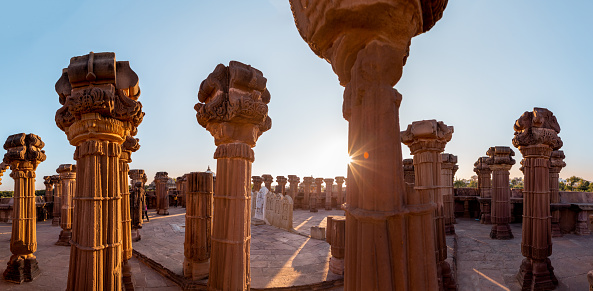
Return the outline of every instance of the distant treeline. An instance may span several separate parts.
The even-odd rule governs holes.
[[[7,197],[13,197],[14,195],[14,191],[0,191],[0,198]],[[46,191],[44,190],[36,190],[35,193],[36,196],[44,196]]]

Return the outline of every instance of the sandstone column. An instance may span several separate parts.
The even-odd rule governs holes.
[[[552,203],[551,208],[552,220],[551,224],[552,230],[552,237],[562,237],[563,235],[560,229],[559,225],[560,215],[560,210],[553,204],[560,203],[559,188],[559,173],[566,164],[564,161],[565,156],[563,151],[559,150],[556,150],[552,152],[550,160],[550,202]]]
[[[122,146],[122,150],[120,158],[119,172],[120,186],[120,192],[122,196],[121,204],[122,210],[122,227],[123,233],[122,237],[123,243],[123,270],[122,268],[123,283],[126,290],[134,290],[132,279],[131,268],[128,263],[128,260],[132,258],[132,220],[130,194],[128,179],[129,171],[129,163],[132,162],[131,153],[137,151],[140,147],[138,140],[129,135],[128,135]]]
[[[62,184],[61,179],[59,175],[52,175],[52,180],[55,186],[54,188],[53,199],[54,202],[53,207],[53,213],[52,226],[60,226],[61,206]]]
[[[169,210],[169,205],[168,188],[167,183],[169,178],[167,172],[157,172],[155,176],[156,191],[157,210],[157,214],[162,215],[169,215],[168,208]]]
[[[61,203],[61,214],[60,225],[62,229],[60,233],[58,241],[54,244],[64,246],[70,246],[70,240],[72,236],[72,227],[73,205],[73,200],[76,190],[76,165],[68,164],[61,164],[57,170],[60,176],[62,188]]]
[[[213,136],[217,147],[214,157],[217,161],[217,181],[215,185],[212,236],[212,247],[208,286],[208,290],[248,290],[250,286],[250,201],[251,197],[250,188],[251,166],[254,160],[254,153],[252,149],[260,135],[271,128],[271,120],[268,116],[268,104],[270,100],[270,94],[266,87],[267,80],[260,71],[252,67],[232,60],[227,67],[221,64],[201,83],[198,95],[199,103],[195,105],[198,123],[209,131]]]
[[[311,187],[314,180],[314,178],[312,177],[303,177],[304,189],[303,209],[307,209],[311,210],[311,212],[315,212],[317,211],[312,211],[312,205],[313,206],[310,200],[312,195],[311,192]],[[317,202],[313,203],[314,204]]]
[[[441,172],[441,180],[442,186],[441,188],[443,200],[443,206],[445,225],[445,234],[454,234],[455,232],[454,224],[455,220],[454,211],[454,192],[453,188],[454,178],[454,169],[456,165],[457,161],[457,156],[448,153],[444,153],[440,155],[442,159]]]
[[[276,179],[277,184],[278,184],[276,193],[281,193],[279,194],[285,195],[286,193],[285,187],[287,182],[288,181],[286,177],[282,176],[277,176]]]
[[[415,179],[414,168],[413,159],[405,159],[401,162],[403,163],[404,181],[407,183],[411,184],[415,184]]]
[[[268,174],[266,174],[262,175],[262,176],[265,187],[269,190],[267,191],[273,192],[273,189],[271,187],[272,181],[273,183],[273,178],[272,176]]]
[[[533,112],[525,112],[516,122],[514,126],[515,134],[513,141],[513,145],[518,148],[523,156],[524,189],[523,193],[524,201],[521,250],[524,258],[517,276],[523,290],[553,290],[558,283],[554,273],[549,257],[552,253],[550,199],[550,185],[549,178],[550,158],[553,150],[558,150],[563,145],[559,135],[560,127],[553,113],[544,108],[534,108]]]
[[[416,224],[432,211],[433,205],[419,197],[411,203],[414,207],[407,210],[405,204],[406,188],[403,179],[398,109],[402,98],[393,87],[400,79],[409,50],[411,38],[430,29],[441,17],[446,5],[446,0],[430,1],[426,0],[416,1],[401,0],[385,1],[378,0],[360,1],[306,1],[290,0],[292,10],[299,33],[317,55],[330,62],[342,86],[346,86],[344,94],[343,113],[349,124],[348,154],[353,158],[348,170],[346,206],[345,290],[435,290],[437,280],[435,267],[427,262],[434,262],[432,231]],[[416,242],[420,237],[428,239]]]
[[[263,181],[262,177],[258,176],[252,176],[253,190],[255,192],[259,192],[261,189],[261,185]]]
[[[184,257],[183,268],[184,276],[193,280],[198,280],[205,279],[208,275],[210,262],[212,221],[213,187],[213,177],[212,173],[200,172],[192,172],[186,176],[187,178],[189,190],[187,198],[188,198],[186,217],[185,222],[186,226],[184,246]]]
[[[480,157],[474,164],[474,172],[476,172],[478,176],[478,189],[480,196],[479,200],[481,213],[480,218],[480,223],[485,224],[491,224],[491,200],[492,196],[491,175],[492,171],[486,162],[488,159],[488,157]]]
[[[138,85],[138,77],[130,67],[128,62],[116,61],[114,53],[91,53],[87,55],[71,58],[69,67],[64,70],[55,87],[62,107],[56,112],[56,125],[65,132],[71,145],[76,147],[74,158],[77,162],[77,179],[74,205],[70,259],[67,290],[121,290],[122,275],[122,214],[119,160],[122,149],[122,145],[127,135],[135,135],[144,115],[141,103],[137,102],[140,92]]]
[[[335,179],[337,186],[337,205],[336,209],[342,209],[342,205],[345,201],[344,202],[343,188],[343,184],[345,181],[345,177],[341,176],[336,176]]]
[[[8,151],[4,156],[3,165],[9,165],[11,170],[10,176],[14,179],[14,203],[13,208],[12,231],[10,243],[10,250],[12,254],[7,264],[7,267],[3,274],[4,280],[15,283],[21,283],[25,281],[29,282],[36,278],[40,273],[36,257],[34,253],[37,249],[36,222],[35,189],[35,171],[38,165],[46,159],[45,153],[42,149],[44,144],[38,136],[34,134],[30,134],[21,133],[9,136],[4,145],[4,149]]]
[[[45,196],[44,198],[46,202],[48,213],[48,218],[53,216],[53,191],[54,185],[51,176],[44,176],[43,179],[44,179],[45,191]],[[2,168],[3,165],[0,165],[0,182],[3,169]]]
[[[128,174],[131,179],[131,183],[133,190],[131,200],[131,220],[132,218],[131,227],[132,241],[139,241],[141,238],[140,229],[142,228],[143,220],[143,213],[145,205],[145,192],[143,187],[145,175],[144,170],[140,169],[133,169],[129,170]]]
[[[314,183],[315,181],[316,193],[312,195],[311,195],[310,199],[311,207],[311,212],[317,212],[318,210],[318,206],[320,202],[322,195],[322,190],[323,178],[315,178]]]
[[[328,178],[323,180],[324,181],[326,185],[326,189],[325,193],[326,193],[325,208],[326,210],[330,210],[332,209],[331,200],[332,202],[333,190],[333,185],[334,179],[332,178]]]
[[[509,171],[515,163],[514,157],[514,152],[510,147],[502,146],[490,147],[486,154],[490,157],[486,161],[492,172],[492,188],[493,186],[491,205],[491,219],[493,226],[490,235],[491,239],[510,239],[514,238],[509,225],[511,218],[511,205],[510,203],[511,193],[509,185]]]
[[[456,284],[452,276],[449,264],[445,261],[447,258],[447,248],[445,234],[444,205],[442,191],[442,158],[441,153],[444,149],[446,145],[451,139],[454,130],[452,126],[445,125],[442,121],[431,120],[415,121],[402,134],[402,142],[410,148],[413,159],[415,174],[415,189],[417,193],[423,193],[430,198],[436,205],[434,212],[435,242],[435,251],[437,270],[439,278],[439,289],[443,290],[456,290]]]
[[[289,195],[292,199],[294,203],[296,197],[298,194],[298,187],[300,180],[300,178],[295,175],[288,175],[288,181],[290,184],[290,190]]]

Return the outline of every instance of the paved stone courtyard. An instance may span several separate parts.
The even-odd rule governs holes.
[[[329,245],[324,241],[312,239],[307,236],[311,226],[325,226],[325,215],[344,215],[342,210],[312,212],[300,210],[294,210],[294,232],[288,232],[269,225],[252,226],[251,265],[252,288],[259,289],[286,286],[299,286],[336,280],[342,278],[328,271]],[[457,219],[456,236],[447,236],[449,261],[456,265],[459,290],[464,291],[491,290],[520,290],[514,277],[523,257],[520,252],[521,232],[520,224],[510,224],[515,238],[507,241],[489,239],[490,225],[484,225],[472,219]],[[141,241],[133,243],[134,249],[177,275],[182,275],[185,208],[173,208],[168,216],[160,216],[149,210],[150,222],[144,224]],[[42,274],[33,282],[16,285],[0,279],[0,290],[65,290],[70,247],[54,246],[61,228],[51,226],[51,221],[37,223],[38,250],[36,254]],[[561,238],[553,238],[554,250],[551,259],[561,285],[556,290],[589,290],[585,272],[593,269],[593,236],[580,236],[569,234]],[[130,262],[132,268],[135,290],[182,290],[176,283],[134,257]],[[9,248],[11,225],[2,223],[0,227],[0,265],[3,271],[11,254]],[[332,290],[342,290],[338,285]]]

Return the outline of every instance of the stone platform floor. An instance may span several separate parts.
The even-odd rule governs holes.
[[[521,224],[510,224],[515,239],[509,240],[493,240],[489,236],[492,225],[481,224],[473,219],[458,218],[455,226],[457,238],[457,253],[456,257],[457,269],[457,281],[460,291],[499,290],[514,291],[520,289],[516,276],[523,258],[520,248],[521,240]],[[593,235],[582,236],[571,234],[565,234],[562,238],[552,238],[553,248],[553,253],[550,258],[556,275],[559,281],[559,285],[555,290],[574,290],[585,291],[590,289],[585,273],[593,269]]]

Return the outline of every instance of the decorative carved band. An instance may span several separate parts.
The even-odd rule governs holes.
[[[251,162],[255,161],[254,160],[254,153],[250,146],[244,143],[232,143],[228,144],[223,144],[217,147],[214,155],[214,159],[229,158],[240,158],[245,159]]]
[[[92,140],[88,140],[83,142],[76,148],[74,155],[74,159],[77,160],[85,156],[92,155],[107,155],[111,157],[119,157],[121,154],[121,146],[116,143],[105,141]]]

